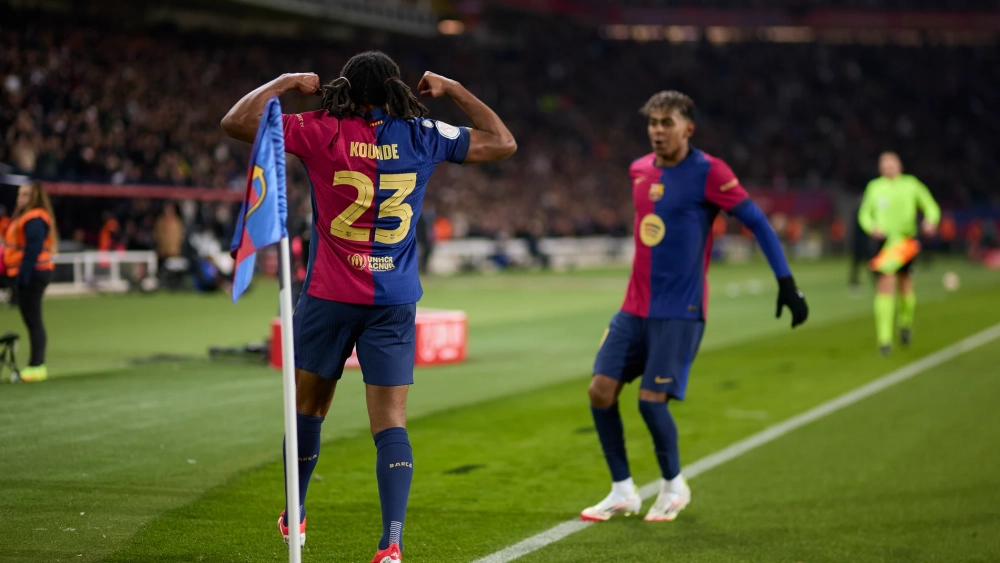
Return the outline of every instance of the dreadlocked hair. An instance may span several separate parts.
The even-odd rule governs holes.
[[[356,55],[347,62],[341,71],[340,76],[322,87],[322,107],[332,116],[340,118],[361,114],[364,106],[373,106],[387,109],[390,115],[405,119],[425,116],[429,113],[427,109],[400,78],[400,68],[388,55],[380,51],[366,51]]]

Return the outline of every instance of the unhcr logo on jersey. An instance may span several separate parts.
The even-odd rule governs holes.
[[[369,267],[372,272],[383,272],[392,270],[395,268],[393,258],[392,256],[381,256],[379,257],[369,257]]]
[[[368,257],[364,255],[358,254],[351,254],[348,258],[348,262],[355,268],[359,270],[363,270],[367,269],[368,265]]]
[[[393,256],[368,256],[356,253],[348,256],[347,261],[353,267],[359,270],[369,270],[373,272],[387,272],[395,269]]]

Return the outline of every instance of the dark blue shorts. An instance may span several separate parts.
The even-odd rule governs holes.
[[[297,302],[293,319],[296,367],[317,374],[326,379],[340,380],[346,363],[356,345],[364,382],[371,385],[386,386],[411,385],[413,381],[416,339],[416,304],[385,306],[360,305],[331,301],[303,294]]]
[[[642,318],[620,310],[613,318],[602,342],[594,364],[594,373],[604,375],[627,384],[642,375],[641,388],[663,393],[683,401],[691,365],[697,353],[704,330],[704,322],[700,320]]]

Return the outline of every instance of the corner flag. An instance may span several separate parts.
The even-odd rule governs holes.
[[[256,250],[275,243],[288,236],[286,227],[287,211],[285,153],[280,102],[273,96],[265,106],[253,146],[248,172],[246,191],[238,218],[231,249],[235,264],[232,296],[234,304],[247,288],[253,276]]]
[[[282,377],[285,435],[285,460],[298,460],[296,409],[296,390],[294,374],[293,310],[291,296],[290,253],[286,223],[287,215],[285,152],[280,102],[273,96],[265,106],[251,153],[245,197],[237,221],[231,252],[236,262],[232,294],[234,304],[252,280],[256,250],[279,242],[279,303],[282,337]],[[285,471],[285,492],[288,506],[287,518],[291,529],[297,532],[300,515],[298,471]],[[288,535],[289,563],[301,563],[300,535],[294,532]]]

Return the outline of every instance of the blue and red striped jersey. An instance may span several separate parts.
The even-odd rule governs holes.
[[[660,167],[655,164],[655,154],[651,153],[634,161],[630,168],[634,202],[636,211],[634,225],[635,252],[632,271],[623,310],[640,317],[661,318],[705,319],[708,292],[707,277],[712,245],[711,226],[720,209],[728,211],[747,198],[748,194],[727,164],[721,160],[692,147],[684,160],[672,167]]]
[[[311,183],[313,215],[312,236],[304,290],[313,297],[347,303],[378,305],[397,305],[417,302],[423,296],[418,273],[418,258],[414,228],[420,213],[428,179],[437,165],[443,161],[464,162],[469,146],[469,130],[430,119],[400,119],[377,109],[368,115],[338,119],[321,110],[307,113],[283,115],[286,151],[299,157],[305,166]]]

